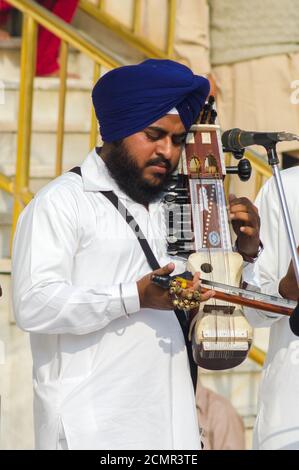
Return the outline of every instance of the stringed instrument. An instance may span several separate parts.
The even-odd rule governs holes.
[[[220,126],[200,124],[191,127],[182,157],[184,167],[188,174],[190,193],[190,199],[194,236],[195,252],[189,256],[186,269],[193,274],[199,271],[207,280],[225,283],[234,286],[240,286],[243,262],[241,255],[233,250],[227,213],[223,181],[225,173],[225,167],[220,136]],[[243,362],[247,356],[252,342],[253,331],[239,306],[231,302],[227,302],[213,298],[209,300],[199,312],[193,324],[192,340],[194,360],[199,366],[213,370],[233,368]],[[196,158],[198,169],[194,170],[192,163]]]
[[[241,281],[243,262],[242,256],[233,249],[227,212],[223,181],[226,171],[221,141],[220,129],[219,125],[202,123],[193,125],[189,131],[179,164],[176,182],[165,195],[169,228],[168,245],[169,254],[182,256],[187,259],[187,270],[191,276],[196,272],[200,272],[202,280],[213,287],[220,285],[238,289]],[[192,349],[195,362],[201,367],[212,370],[220,370],[234,367],[242,363],[246,358],[252,343],[252,329],[244,315],[240,304],[258,307],[258,302],[247,299],[238,292],[236,296],[217,290],[215,297],[202,304],[191,324]],[[266,307],[269,311],[274,312],[273,304],[260,301],[260,308]],[[275,306],[286,314],[291,314],[292,306]],[[163,282],[156,277],[153,281],[162,286]],[[175,281],[183,283],[182,279],[175,277]],[[245,169],[248,174],[248,166],[245,161]],[[213,109],[213,122],[215,119],[215,110]],[[170,278],[166,282],[170,285]]]

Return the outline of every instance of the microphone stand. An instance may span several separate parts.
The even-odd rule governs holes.
[[[272,171],[274,178],[277,191],[282,212],[284,223],[287,234],[290,249],[295,273],[298,287],[299,287],[299,256],[297,251],[297,247],[287,204],[280,171],[279,166],[279,159],[276,150],[276,143],[270,146],[265,146],[267,152],[269,165],[272,167]]]
[[[269,165],[272,167],[272,171],[278,195],[283,218],[284,223],[288,239],[295,274],[298,287],[299,287],[299,257],[296,242],[286,199],[280,171],[279,166],[279,159],[276,150],[276,143],[269,146],[264,146],[267,152]],[[290,327],[294,334],[299,335],[297,321],[296,317],[298,317],[299,313],[299,298],[298,302],[290,318]]]

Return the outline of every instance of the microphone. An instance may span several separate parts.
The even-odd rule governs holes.
[[[298,303],[294,310],[293,311],[289,319],[289,322],[290,328],[294,335],[299,336],[299,300]]]
[[[234,128],[226,131],[222,134],[222,143],[225,149],[230,150],[239,150],[252,145],[261,145],[267,148],[272,146],[276,143],[282,141],[286,141],[299,140],[299,136],[295,134],[283,132],[264,132],[244,131],[238,128]]]

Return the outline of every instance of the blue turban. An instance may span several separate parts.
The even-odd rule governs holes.
[[[100,124],[101,135],[104,142],[110,142],[121,139],[142,130],[168,113],[172,108],[176,108],[187,132],[197,118],[209,92],[209,83],[206,78],[196,75],[187,67],[174,61],[166,60],[149,59],[139,64],[120,67],[110,71],[98,80],[92,92],[92,98],[97,118]]]

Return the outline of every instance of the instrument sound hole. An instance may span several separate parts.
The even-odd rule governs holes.
[[[201,270],[205,273],[211,273],[213,270],[213,268],[211,264],[209,263],[203,263],[201,266]]]

